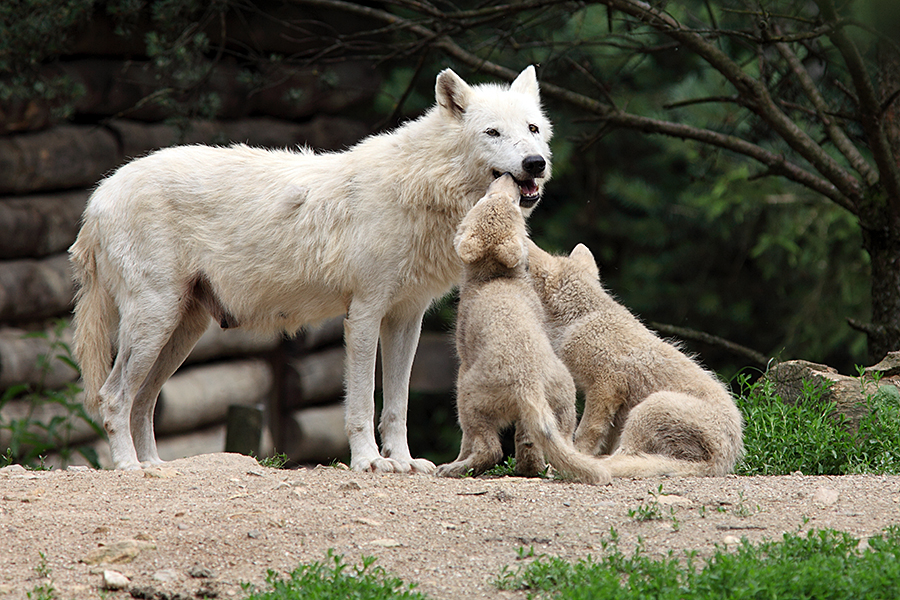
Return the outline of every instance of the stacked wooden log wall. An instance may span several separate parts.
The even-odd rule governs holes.
[[[131,159],[176,143],[243,143],[267,147],[308,146],[340,150],[370,133],[367,123],[339,116],[371,100],[380,82],[370,64],[340,63],[330,70],[327,86],[315,70],[291,70],[280,85],[255,94],[240,84],[235,64],[220,62],[212,72],[206,91],[216,91],[222,102],[217,121],[192,121],[187,129],[166,124],[167,114],[151,102],[157,83],[146,64],[109,53],[116,51],[133,56],[136,48],[98,41],[104,35],[109,42],[108,25],[93,22],[78,44],[79,54],[46,67],[49,73],[64,74],[87,92],[75,101],[75,118],[65,122],[54,121],[51,105],[31,100],[0,104],[0,394],[16,385],[58,387],[77,380],[77,374],[64,360],[52,359],[43,370],[38,359],[50,349],[48,337],[28,337],[28,333],[51,331],[51,319],[69,319],[75,289],[66,250],[76,237],[80,217],[92,187],[106,174]],[[230,404],[261,405],[268,411],[271,434],[262,449],[285,452],[296,461],[320,461],[347,455],[340,402],[343,358],[339,321],[289,344],[274,336],[264,337],[211,327],[179,372],[163,387],[157,409],[157,434],[163,459],[224,449],[226,411]],[[62,410],[56,405],[42,405],[37,410],[23,399],[12,399],[1,407],[0,424],[31,414],[30,419],[48,421]],[[83,443],[95,435],[90,428],[76,422],[70,443]],[[452,361],[452,352],[443,339],[436,346],[440,361]],[[302,101],[286,100],[285,89],[303,89]],[[0,453],[9,445],[10,432],[0,429]],[[108,463],[105,444],[98,443],[102,461]],[[71,330],[64,328],[61,342],[71,342]],[[443,372],[453,371],[450,363],[441,368]]]

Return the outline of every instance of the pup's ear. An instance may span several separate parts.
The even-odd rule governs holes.
[[[453,71],[448,68],[439,73],[436,80],[435,94],[437,103],[452,116],[460,120],[468,107],[469,97],[471,90],[470,86]]]
[[[482,240],[470,230],[464,232],[463,235],[457,237],[455,244],[455,248],[458,255],[465,264],[472,264],[484,256],[484,245]]]
[[[570,258],[581,268],[589,272],[595,277],[599,278],[599,270],[594,257],[590,250],[583,244],[579,243],[572,251],[570,254]]]
[[[496,246],[495,256],[498,261],[507,268],[512,269],[519,265],[526,255],[526,250],[521,239],[516,236],[508,239]]]
[[[538,100],[540,96],[538,83],[536,77],[536,72],[534,66],[530,65],[523,70],[512,83],[510,87],[511,91],[533,95]]]

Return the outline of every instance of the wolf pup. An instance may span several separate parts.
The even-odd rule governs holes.
[[[730,394],[717,379],[684,354],[649,330],[604,290],[593,254],[583,245],[576,246],[569,257],[553,256],[529,243],[529,264],[533,285],[546,309],[555,334],[557,351],[585,395],[585,409],[575,435],[575,445],[582,453],[611,455],[600,461],[614,477],[637,477],[667,475],[694,475],[719,476],[728,473],[743,453],[742,418]]]
[[[345,152],[316,153],[308,149],[271,151],[238,145],[230,147],[184,146],[165,149],[129,163],[101,182],[87,204],[81,230],[70,252],[79,287],[75,311],[75,352],[83,368],[87,408],[102,417],[116,468],[129,469],[160,462],[154,437],[153,414],[160,387],[177,369],[213,318],[219,326],[294,333],[303,325],[345,314],[346,375],[346,423],[354,471],[432,472],[433,463],[410,456],[406,427],[409,377],[425,309],[458,282],[462,267],[452,245],[457,226],[499,171],[513,173],[516,192],[527,212],[537,203],[550,172],[550,125],[542,111],[534,68],[528,66],[510,86],[491,84],[470,86],[448,68],[436,77],[436,105],[420,118],[388,133],[371,136]],[[380,340],[383,358],[384,408],[380,420],[381,450],[377,445],[374,426],[375,359]]]
[[[554,352],[545,330],[545,312],[528,278],[525,220],[520,210],[517,185],[511,176],[503,175],[491,184],[486,194],[464,218],[455,241],[456,250],[465,265],[457,316],[456,341],[460,364],[457,382],[457,406],[462,435],[461,449],[457,461],[438,467],[437,475],[455,477],[471,471],[478,475],[496,464],[503,457],[499,432],[506,425],[517,423],[516,448],[516,469],[520,474],[535,475],[545,467],[545,457],[552,466],[565,475],[579,481],[598,484],[609,483],[610,476],[597,460],[576,451],[571,440],[575,427],[575,386],[570,374]]]

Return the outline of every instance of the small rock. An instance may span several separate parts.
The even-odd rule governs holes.
[[[81,561],[87,564],[99,564],[103,563],[116,564],[131,562],[142,550],[149,549],[155,549],[155,545],[151,543],[132,539],[133,540],[124,540],[105,545],[92,552]]]
[[[212,571],[208,568],[197,565],[195,565],[188,570],[188,575],[193,578],[212,578]]]
[[[250,530],[247,535],[251,538],[253,539],[257,539],[261,537],[261,533],[257,530]]]
[[[212,582],[205,582],[197,589],[195,593],[195,597],[200,598],[218,598],[218,591]]]
[[[514,499],[514,496],[505,490],[501,489],[496,492],[495,498],[501,502],[508,502]]]
[[[144,478],[155,478],[168,479],[176,477],[181,474],[176,469],[168,467],[152,467],[144,470]]]
[[[88,466],[80,465],[69,465],[66,470],[70,472],[83,472],[90,471],[90,468]]]
[[[689,506],[693,504],[693,500],[682,496],[671,494],[661,494],[656,497],[657,502],[661,505],[668,506]]]
[[[385,548],[389,548],[400,547],[403,545],[395,539],[391,538],[382,538],[371,541],[368,545],[380,547]]]
[[[357,523],[366,525],[374,527],[381,527],[382,523],[376,520],[363,517],[353,519]]]
[[[341,485],[338,489],[340,491],[354,491],[362,489],[360,484],[355,481],[348,481]]]
[[[739,538],[735,536],[731,535],[727,535],[723,537],[723,542],[726,547],[739,545],[741,542]]]
[[[177,581],[180,577],[180,575],[178,571],[174,569],[162,569],[154,573],[152,577],[153,579],[162,583],[172,583]]]
[[[823,487],[819,487],[816,491],[813,497],[813,501],[818,504],[824,506],[831,506],[837,503],[839,496],[838,491],[832,488]]]
[[[111,570],[103,570],[104,589],[111,590],[120,590],[126,588],[130,583],[129,578],[117,571]]]
[[[8,475],[6,476],[15,475],[20,475],[26,473],[27,471],[22,465],[16,464],[12,464],[5,467],[0,468],[0,475]]]

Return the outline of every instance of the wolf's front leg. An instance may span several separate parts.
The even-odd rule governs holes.
[[[409,384],[412,365],[419,339],[424,309],[417,308],[406,312],[394,311],[383,318],[381,326],[381,337],[384,404],[379,427],[382,443],[382,455],[401,464],[404,471],[432,473],[436,466],[428,460],[412,458],[408,447],[407,430],[407,419]]]
[[[379,452],[374,431],[374,417],[375,359],[377,350],[379,326],[382,314],[372,314],[371,307],[361,304],[354,300],[344,324],[344,331],[346,354],[345,377],[346,396],[345,413],[345,427],[349,440],[351,452],[351,468],[355,471],[390,472],[403,472],[402,465],[389,459],[383,458]]]

